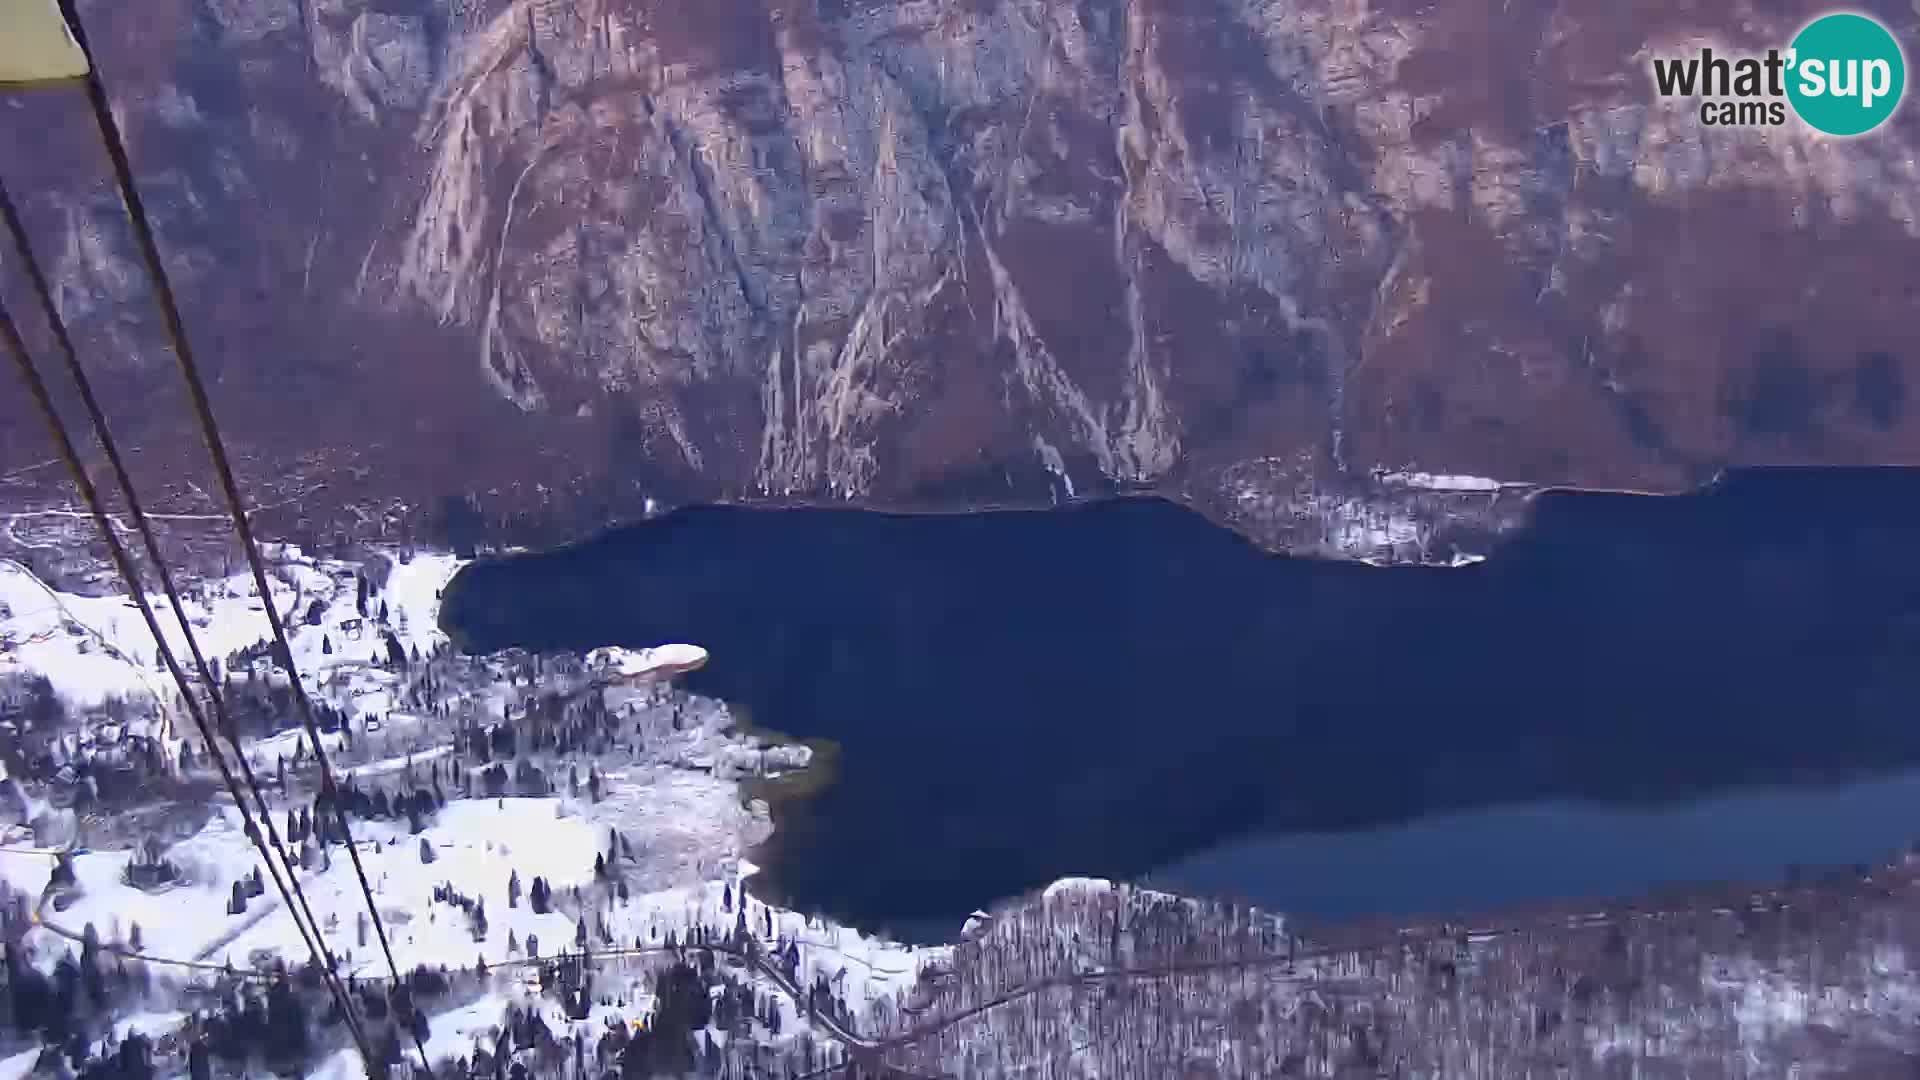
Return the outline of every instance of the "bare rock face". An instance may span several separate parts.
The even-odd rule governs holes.
[[[1652,96],[1646,57],[1669,50],[1782,45],[1816,8],[1809,4],[1416,4],[1408,0],[720,0],[694,5],[611,0],[169,0],[134,5],[83,5],[223,415],[262,503],[285,501],[283,529],[368,535],[444,522],[444,501],[469,498],[505,538],[550,543],[637,512],[645,500],[841,500],[900,508],[1026,502],[1151,489],[1183,499],[1273,548],[1388,561],[1454,559],[1518,520],[1518,496],[1545,484],[1680,491],[1733,464],[1920,461],[1920,424],[1906,407],[1920,289],[1920,114],[1909,108],[1869,137],[1822,140],[1800,126],[1723,130]],[[127,234],[74,99],[10,100],[1,137],[61,300],[146,467],[182,507],[197,502],[183,475],[200,468]],[[0,444],[13,462],[44,459],[35,421],[12,396],[0,402]],[[0,485],[14,502],[61,497],[44,469]],[[1872,12],[1911,39],[1915,10],[1889,1]]]

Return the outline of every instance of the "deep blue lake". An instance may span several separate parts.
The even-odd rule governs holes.
[[[969,909],[1065,875],[1142,876],[1326,918],[1513,905],[1550,898],[1631,893],[1665,882],[1779,876],[1787,863],[1848,863],[1887,855],[1920,834],[1920,473],[1821,470],[1742,473],[1701,495],[1664,499],[1584,494],[1542,495],[1531,525],[1478,566],[1454,570],[1384,569],[1273,557],[1172,503],[1134,499],[1035,512],[906,517],[847,510],[686,509],[565,550],[474,564],[449,587],[443,619],[464,647],[554,649],[692,640],[713,653],[689,688],[741,705],[757,725],[842,746],[837,782],[803,804],[782,806],[768,884],[790,901],[859,923],[925,934],[956,928]]]

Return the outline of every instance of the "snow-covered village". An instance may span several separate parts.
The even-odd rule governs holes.
[[[735,1075],[802,1074],[867,1048],[853,1032],[902,1007],[922,971],[946,953],[882,942],[751,898],[749,849],[770,832],[766,803],[742,798],[739,780],[804,767],[808,751],[735,732],[724,706],[676,691],[667,680],[705,660],[698,646],[597,650],[589,657],[461,656],[436,627],[439,593],[460,563],[450,555],[386,553],[359,565],[272,547],[273,605],[283,615],[337,785],[329,799],[282,665],[271,662],[261,601],[245,575],[199,583],[186,600],[195,634],[220,679],[229,729],[209,747],[164,684],[151,635],[126,597],[62,594],[16,564],[0,564],[0,750],[7,772],[0,877],[14,1025],[0,1075],[21,1076],[53,1065],[85,1075],[274,1073],[345,1077],[364,1073],[351,1029],[361,1028],[389,1067],[449,1069],[445,1075],[671,1075],[698,1066]],[[329,959],[353,996],[349,1017],[328,997]],[[220,768],[245,774],[246,799],[225,798]],[[377,906],[377,926],[363,903],[362,874]]]

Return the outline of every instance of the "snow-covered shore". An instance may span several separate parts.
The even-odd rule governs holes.
[[[452,799],[416,834],[404,819],[355,822],[355,835],[399,968],[493,966],[527,958],[536,938],[544,955],[572,947],[581,932],[597,950],[642,947],[738,924],[763,947],[798,945],[800,986],[826,979],[856,1015],[900,998],[947,949],[907,947],[751,899],[745,885],[756,869],[744,856],[771,830],[765,806],[742,799],[741,778],[805,765],[804,747],[769,747],[757,736],[733,731],[720,704],[688,702],[657,684],[708,660],[698,645],[672,644],[647,650],[599,649],[573,667],[620,716],[673,708],[672,728],[647,737],[645,752],[624,765],[601,768],[598,793]],[[391,653],[432,657],[447,644],[438,627],[440,594],[462,563],[448,554],[381,552],[384,573],[275,546],[272,601],[289,630],[297,669],[314,700],[345,715],[349,732],[327,736],[342,778],[377,787],[480,775],[456,740],[450,702],[420,708],[417,687]],[[299,927],[272,892],[254,898],[246,916],[217,916],[233,883],[254,873],[260,858],[231,803],[222,798],[197,832],[172,844],[167,856],[185,873],[172,888],[149,892],[128,885],[128,867],[138,857],[124,837],[71,855],[75,883],[24,937],[22,951],[44,972],[77,949],[80,928],[92,927],[104,943],[155,958],[248,968],[274,956],[296,966],[307,958]],[[155,738],[174,756],[184,743],[205,751],[174,719],[176,694],[136,607],[124,596],[87,597],[50,588],[17,563],[0,563],[0,675],[43,676],[70,713],[84,713],[115,697],[128,703],[126,732]],[[325,866],[294,867],[327,944],[361,979],[385,976],[387,962],[361,925],[362,899],[349,859],[333,858]],[[210,661],[248,652],[270,632],[260,599],[245,575],[196,583],[187,591],[187,615]],[[435,1048],[454,1054],[530,990],[510,983],[433,1021]],[[528,707],[533,690],[514,685],[525,670],[504,666],[459,691],[466,715],[500,720]],[[54,863],[51,850],[0,849],[0,883],[42,896]],[[247,756],[263,771],[300,756],[306,736],[296,728],[249,742]],[[509,884],[519,893],[538,877],[555,895],[587,897],[537,913]],[[151,597],[164,632],[184,664],[185,650],[164,597]],[[595,863],[616,847],[623,894],[616,900]],[[273,665],[256,659],[222,674],[228,680],[277,678]],[[467,910],[444,899],[452,893],[483,905],[488,926],[479,936]],[[362,576],[384,580],[368,614],[356,592]],[[334,1060],[320,1074],[349,1076],[359,1064]],[[300,804],[298,794],[273,810],[277,818]],[[795,1002],[790,1030],[804,1030]],[[461,662],[485,673],[485,659]]]
[[[0,677],[11,671],[44,675],[63,699],[78,705],[94,704],[112,696],[168,701],[175,695],[153,637],[132,599],[125,595],[87,596],[53,589],[16,561],[0,561]],[[383,657],[387,644],[356,608],[356,564],[308,557],[292,546],[272,545],[271,601],[289,630],[297,666],[318,696],[331,680],[346,677]],[[385,554],[383,597],[389,608],[388,626],[403,648],[431,651],[446,640],[438,627],[439,593],[464,563],[449,553]],[[263,604],[249,574],[197,581],[183,590],[183,607],[203,652],[211,661],[264,641],[271,635]],[[183,667],[189,664],[185,640],[167,598],[157,592],[147,596],[168,644]],[[358,714],[379,710],[391,703],[350,688],[328,694]]]

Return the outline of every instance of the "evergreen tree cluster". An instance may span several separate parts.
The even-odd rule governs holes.
[[[436,778],[432,788],[414,787],[411,792],[396,792],[390,796],[384,788],[361,789],[351,777],[338,790],[340,805],[349,819],[374,820],[407,819],[412,833],[420,833],[444,804],[445,798],[438,783]],[[322,792],[315,797],[310,812],[304,815],[322,843],[342,843],[332,811],[333,804],[327,793]]]
[[[606,708],[603,692],[584,693],[550,693],[536,696],[516,713],[511,708],[497,724],[471,724],[463,730],[458,744],[476,765],[488,765],[498,761],[511,761],[522,754],[543,753],[561,757],[577,754],[598,755],[626,746],[618,717]],[[586,777],[571,776],[570,786],[586,786],[596,800],[603,782],[592,769]]]
[[[437,886],[434,892],[434,901],[446,903],[459,908],[469,919],[475,942],[484,942],[488,937],[488,924],[483,899],[476,900],[458,892],[450,883]]]
[[[102,945],[93,924],[84,927],[80,956],[64,955],[49,977],[30,964],[12,942],[4,947],[6,1017],[17,1035],[37,1038],[67,1067],[67,1074],[101,1078],[152,1077],[149,1049],[144,1039],[129,1038],[96,1059],[88,1051],[98,1033],[110,1027],[115,1012],[147,994],[151,980],[146,965],[136,959],[131,961]]]

